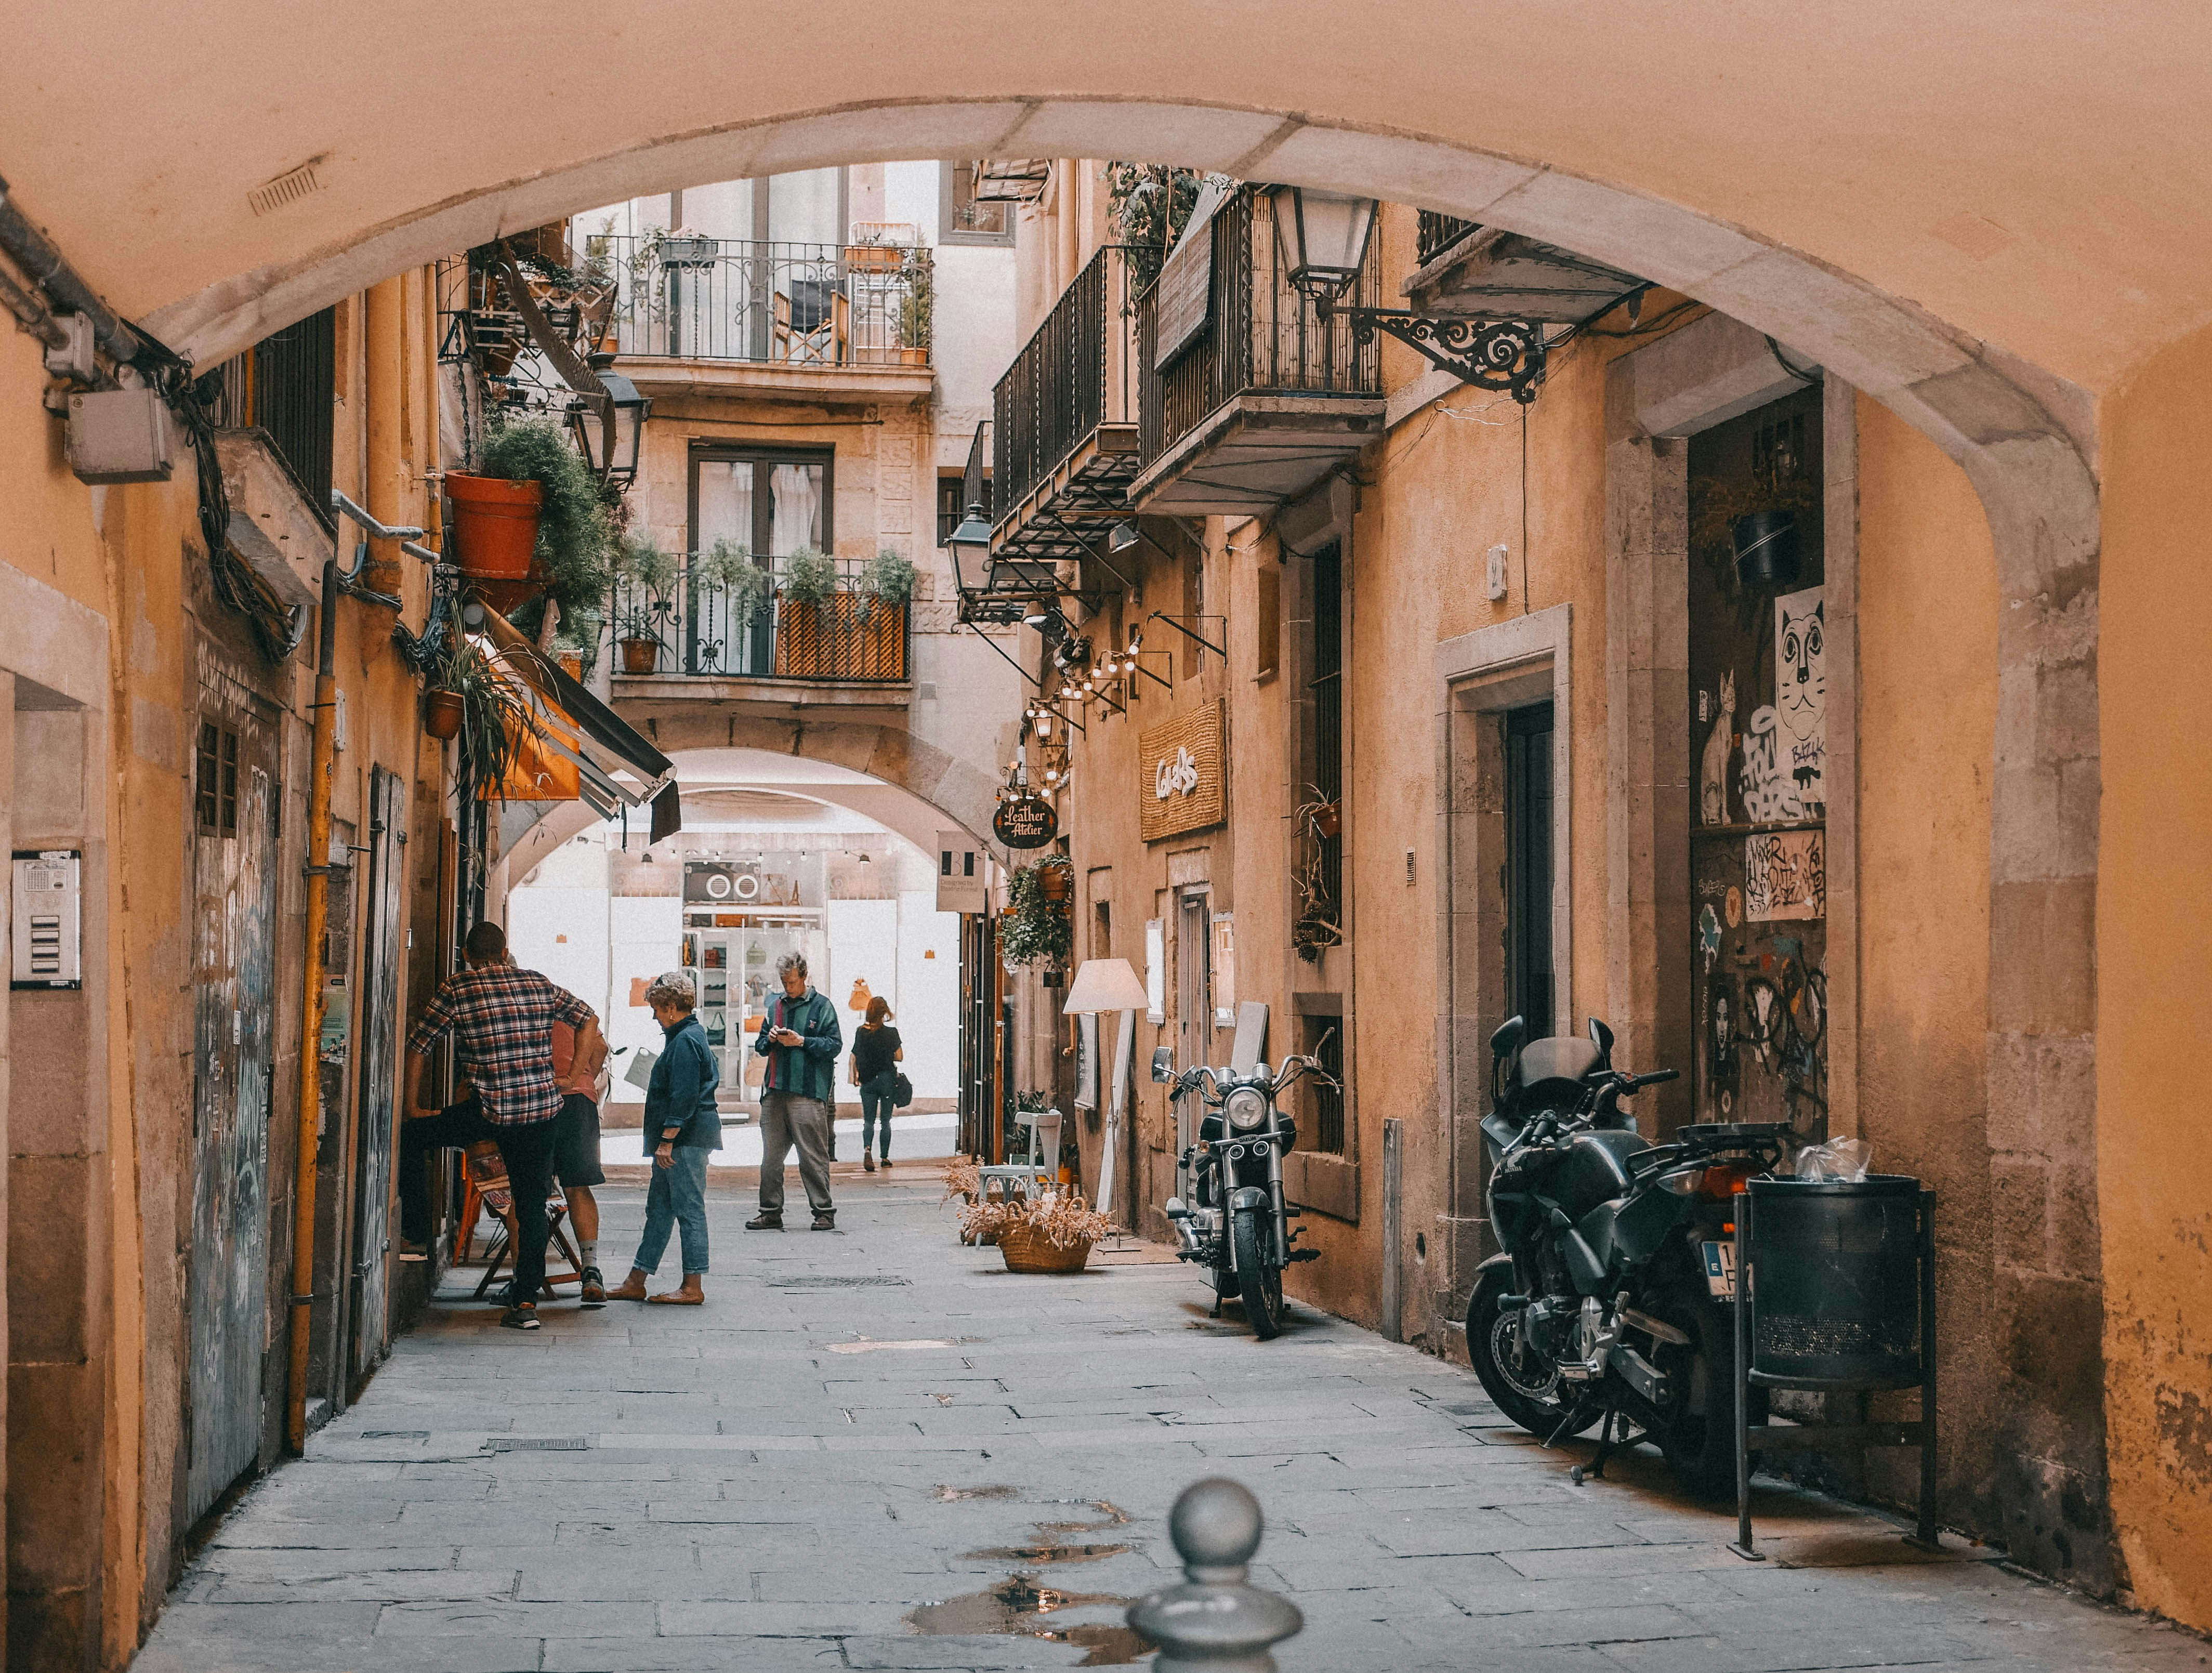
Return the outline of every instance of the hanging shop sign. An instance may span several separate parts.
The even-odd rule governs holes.
[[[992,823],[995,836],[1011,849],[1031,849],[1042,848],[1058,836],[1057,814],[1051,802],[1041,795],[1024,792],[1008,795],[1000,800]]]
[[[1186,715],[1147,730],[1140,736],[1139,755],[1140,823],[1143,839],[1148,843],[1222,823],[1226,815],[1225,715],[1223,703],[1218,699]]]

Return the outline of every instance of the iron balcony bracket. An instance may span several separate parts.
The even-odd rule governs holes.
[[[1516,320],[1487,320],[1472,317],[1423,315],[1403,310],[1335,307],[1326,311],[1346,318],[1357,344],[1370,344],[1377,330],[1408,345],[1437,366],[1478,388],[1510,394],[1518,404],[1533,404],[1545,374],[1547,348],[1541,323]]]

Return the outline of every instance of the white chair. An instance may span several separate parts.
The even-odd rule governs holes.
[[[1016,1122],[1028,1130],[1028,1157],[1024,1160],[979,1169],[979,1191],[987,1200],[992,1195],[991,1182],[997,1181],[1000,1197],[1036,1196],[1058,1188],[1060,1144],[1064,1119],[1060,1110],[1017,1111]]]

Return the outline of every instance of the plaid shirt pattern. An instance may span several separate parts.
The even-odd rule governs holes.
[[[503,964],[465,970],[447,978],[407,1037],[409,1050],[423,1054],[450,1031],[456,1038],[462,1063],[480,1098],[485,1117],[496,1125],[522,1125],[554,1119],[563,1099],[554,1074],[550,1031],[556,1019],[580,1028],[596,1015],[582,1001],[537,972]]]

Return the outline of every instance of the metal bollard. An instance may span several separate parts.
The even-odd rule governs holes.
[[[1126,1617],[1133,1628],[1161,1646],[1153,1664],[1157,1673],[1275,1673],[1270,1646],[1302,1631],[1303,1614],[1289,1600],[1245,1583],[1249,1563],[1260,1545],[1264,1524],[1261,1506],[1252,1494],[1237,1481],[1218,1477],[1200,1481],[1184,1490],[1172,1507],[1170,1536],[1185,1566],[1185,1582],[1152,1592],[1131,1607]]]

